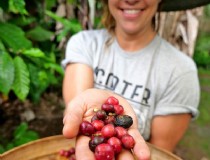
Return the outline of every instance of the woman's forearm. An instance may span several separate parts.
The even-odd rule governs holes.
[[[63,82],[63,90],[62,88],[63,94],[63,98],[66,105],[67,105],[70,100],[77,95],[83,91],[90,88],[93,88],[93,70],[88,66],[84,64],[70,64],[66,67],[65,71],[65,74]]]

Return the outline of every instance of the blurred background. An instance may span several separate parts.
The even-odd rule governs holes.
[[[62,125],[63,112],[65,107],[62,98],[62,81],[64,73],[60,63],[64,56],[65,48],[67,40],[74,34],[81,30],[99,28],[103,27],[100,22],[102,14],[102,5],[100,1],[88,0],[7,0],[0,0],[0,154],[13,148],[28,142],[41,138],[58,134],[62,134]],[[210,160],[210,61],[210,5],[208,5],[190,10],[173,12],[161,12],[158,19],[159,27],[159,34],[188,55],[193,58],[198,68],[201,91],[201,99],[199,107],[200,113],[199,117],[191,123],[186,134],[176,149],[175,154],[186,160]]]

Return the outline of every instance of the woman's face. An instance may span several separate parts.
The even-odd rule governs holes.
[[[160,0],[108,0],[109,9],[116,22],[116,31],[122,33],[122,32],[128,34],[137,34],[141,32],[153,31],[152,24],[152,19],[156,12],[159,4]]]

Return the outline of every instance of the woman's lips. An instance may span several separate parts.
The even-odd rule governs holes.
[[[132,18],[132,19],[137,17],[144,11],[140,9],[122,9],[123,14],[125,18]]]

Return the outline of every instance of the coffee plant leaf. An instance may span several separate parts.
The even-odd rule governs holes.
[[[18,56],[16,56],[14,60],[15,72],[15,77],[13,85],[13,87],[12,87],[14,92],[19,99],[23,101],[24,100],[25,100],[29,92],[30,81],[29,72],[27,66],[22,58]]]
[[[23,122],[18,126],[16,127],[14,133],[13,132],[14,139],[18,139],[22,137],[23,137],[24,133],[26,132],[28,128],[28,124],[24,122]]]
[[[7,95],[9,92],[12,86],[14,79],[14,65],[12,57],[6,52],[1,50],[0,51],[0,92],[1,92]]]
[[[47,30],[40,26],[38,26],[34,28],[26,33],[27,37],[36,41],[43,41],[50,40],[54,34],[53,32]]]
[[[45,63],[44,66],[46,69],[51,69],[59,73],[59,74],[63,76],[64,74],[64,69],[61,67],[62,66],[55,63]]]
[[[45,57],[45,56],[44,52],[37,48],[30,48],[32,49],[25,50],[21,53],[23,54],[30,57],[42,58]]]
[[[5,45],[8,46],[9,50],[13,50],[15,52],[19,52],[24,49],[28,49],[32,47],[32,43],[25,37],[25,32],[20,28],[12,24],[8,23],[0,23],[0,38]]]
[[[25,0],[9,0],[9,11],[15,13],[16,14],[20,13],[18,14],[27,15],[28,14],[27,10],[25,8]]]
[[[5,51],[6,50],[4,45],[0,39],[0,49],[1,51]]]

